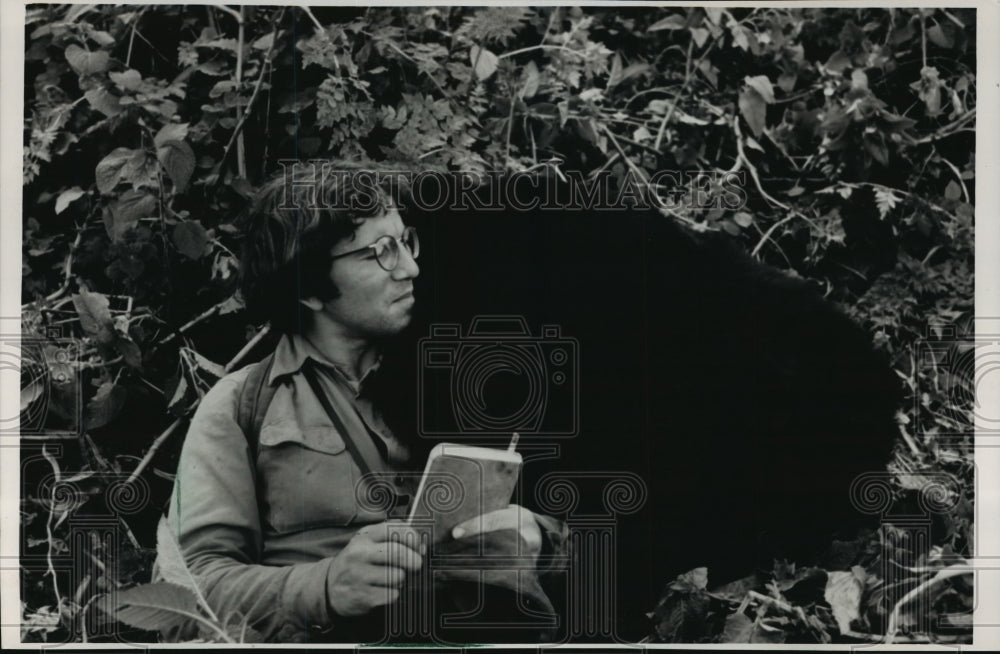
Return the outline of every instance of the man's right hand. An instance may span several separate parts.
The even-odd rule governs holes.
[[[417,532],[403,527],[398,523],[383,523],[362,527],[343,550],[332,561],[327,580],[327,587],[330,606],[336,614],[346,617],[364,615],[377,607],[393,603],[399,598],[400,590],[408,573],[419,571],[423,564]]]

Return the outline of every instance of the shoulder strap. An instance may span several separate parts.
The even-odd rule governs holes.
[[[253,367],[245,380],[240,393],[237,422],[247,439],[251,461],[252,468],[256,473],[256,463],[260,432],[264,417],[277,388],[267,383],[274,361],[273,353]]]
[[[317,372],[311,362],[307,362],[303,367],[303,373],[314,393],[336,429],[341,435],[345,445],[365,477],[373,472],[373,467],[360,449],[351,432],[346,426],[341,417],[331,404],[330,399],[320,385],[316,376]],[[378,460],[377,453],[373,456],[373,460]],[[370,445],[370,449],[374,449],[373,441]],[[358,416],[358,420],[364,421]]]

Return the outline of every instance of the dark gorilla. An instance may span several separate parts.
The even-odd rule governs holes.
[[[618,636],[631,640],[650,634],[647,618],[668,581],[694,567],[707,566],[711,587],[772,567],[775,557],[804,563],[836,534],[854,534],[864,518],[850,505],[849,486],[857,474],[883,468],[893,445],[899,386],[887,363],[871,348],[869,335],[819,294],[812,284],[753,261],[722,233],[696,233],[651,210],[588,210],[476,211],[455,209],[429,212],[409,211],[406,221],[418,227],[422,246],[416,315],[409,339],[395,343],[393,380],[402,385],[391,404],[399,425],[417,424],[417,402],[425,401],[424,426],[433,421],[455,424],[450,412],[454,391],[437,370],[433,381],[426,376],[412,401],[418,355],[417,339],[430,335],[430,324],[458,323],[466,335],[474,316],[521,315],[536,338],[544,325],[556,325],[579,345],[578,370],[574,371],[579,402],[578,434],[571,438],[544,438],[522,433],[522,444],[560,443],[559,458],[525,464],[523,504],[538,508],[532,488],[546,473],[629,471],[645,481],[648,496],[639,512],[616,517],[615,560],[604,563],[614,576]],[[503,416],[526,397],[525,380],[511,373],[486,382],[484,401]],[[579,477],[580,499],[570,518],[604,513],[603,485]],[[570,380],[551,392],[550,428],[572,417],[558,401]]]

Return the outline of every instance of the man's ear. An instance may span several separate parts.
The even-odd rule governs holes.
[[[311,310],[315,312],[321,311],[323,308],[323,302],[314,296],[304,298],[300,298],[299,302]]]

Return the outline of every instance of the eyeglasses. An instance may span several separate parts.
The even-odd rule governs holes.
[[[420,246],[415,228],[406,226],[400,238],[389,235],[384,235],[371,244],[358,249],[332,256],[331,261],[369,250],[373,250],[377,262],[381,268],[388,272],[393,271],[399,263],[400,245],[405,246],[413,260],[419,256]]]

